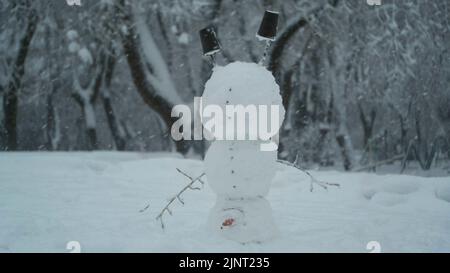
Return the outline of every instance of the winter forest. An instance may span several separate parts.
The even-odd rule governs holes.
[[[2,1],[1,6],[1,123],[0,148],[5,151],[78,151],[83,150],[176,151],[203,156],[205,146],[201,143],[173,143],[166,133],[171,124],[170,111],[172,105],[191,101],[202,93],[204,82],[209,78],[211,69],[207,59],[202,58],[198,30],[209,24],[215,24],[224,51],[218,62],[227,63],[235,60],[256,61],[262,53],[265,45],[253,37],[264,9],[279,10],[281,14],[279,36],[269,55],[269,66],[282,89],[283,101],[288,113],[281,134],[280,157],[292,161],[298,154],[304,163],[350,169],[361,164],[365,165],[406,155],[427,171],[433,164],[433,160],[448,160],[450,155],[450,92],[448,88],[450,63],[449,40],[450,1],[383,1],[382,6],[370,6],[364,1],[235,1],[219,0],[165,1],[111,1],[84,1],[80,7],[70,6],[64,1]],[[143,45],[141,41],[152,41]]]
[[[387,252],[419,251],[434,252],[450,251],[450,196],[450,4],[450,0],[382,0],[380,5],[370,5],[364,0],[81,0],[79,5],[63,0],[0,0],[0,197],[0,252],[29,251],[65,251],[66,241],[79,240],[86,251],[149,251],[187,251],[366,251],[366,242],[377,240]],[[175,205],[174,215],[153,223],[153,219],[166,204],[166,199],[179,191],[188,182],[201,182],[202,164],[210,144],[207,140],[172,140],[169,131],[175,120],[170,114],[174,106],[180,104],[192,105],[195,97],[201,97],[214,68],[211,60],[203,55],[199,31],[213,24],[222,49],[215,57],[218,66],[238,61],[257,63],[264,54],[266,44],[255,37],[265,10],[279,11],[278,32],[267,53],[266,65],[278,85],[286,115],[279,132],[278,159],[299,169],[286,167],[275,178],[269,198],[283,238],[251,249],[215,238],[203,242],[194,223],[185,224],[185,218],[207,214],[215,199],[191,186]],[[325,225],[313,216],[330,208],[329,215],[343,215],[357,206],[360,212],[369,215],[367,219],[355,212],[353,218],[327,219],[326,225],[343,231],[340,235],[320,230]],[[78,233],[67,226],[72,222],[63,214],[70,209],[72,214],[91,223]],[[313,181],[327,181],[310,191],[307,176],[301,170],[312,170]],[[112,225],[105,234],[95,223],[96,216]],[[111,213],[85,215],[94,204]],[[131,236],[127,243],[112,238],[119,230]],[[39,216],[33,207],[51,208],[51,216]],[[283,207],[287,205],[303,215],[290,217]],[[141,239],[150,233],[156,245]],[[132,214],[148,204],[150,208],[138,215]],[[413,225],[423,232],[402,231]],[[60,201],[48,200],[58,192],[62,195]],[[42,245],[41,236],[54,236]],[[327,240],[331,245],[316,244],[318,240]],[[93,195],[97,190],[105,193],[101,198]],[[192,236],[185,239],[183,225]],[[295,235],[303,232],[310,234],[308,238]],[[160,231],[160,222],[170,233]],[[388,234],[403,234],[392,239]],[[48,227],[56,229],[47,235]],[[299,227],[286,230],[285,226]]]

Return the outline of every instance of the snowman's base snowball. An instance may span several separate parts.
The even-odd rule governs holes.
[[[260,151],[260,144],[263,142],[255,141],[214,141],[210,147],[204,159],[206,177],[211,188],[217,195],[232,198],[250,198],[256,196],[265,196],[268,194],[272,181],[276,174],[277,168],[276,162],[277,158],[277,151]]]
[[[211,228],[216,232],[227,239],[241,243],[254,243],[267,241],[272,239],[277,236],[278,231],[273,218],[271,206],[267,200],[261,197],[248,199],[242,199],[236,200],[219,197],[216,202],[216,204],[211,211],[208,222]]]

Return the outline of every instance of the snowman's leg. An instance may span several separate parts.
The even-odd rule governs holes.
[[[210,59],[210,61],[213,67],[214,65],[214,68],[217,64],[216,65],[216,60],[215,55],[209,55]]]
[[[267,39],[263,55],[261,59],[258,64],[262,66],[264,65],[268,55],[271,44],[272,41],[268,40]]]

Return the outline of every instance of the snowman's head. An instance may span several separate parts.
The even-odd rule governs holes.
[[[264,67],[256,63],[234,62],[224,66],[216,66],[213,71],[211,78],[207,81],[202,98],[202,122],[206,130],[213,135],[217,139],[237,140],[261,140],[265,141],[269,140],[276,135],[283,122],[285,114],[285,110],[283,106],[279,88],[271,72]],[[219,119],[217,115],[223,115]],[[213,126],[210,125],[214,121]]]

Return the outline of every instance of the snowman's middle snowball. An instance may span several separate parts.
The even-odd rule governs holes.
[[[217,195],[226,198],[246,198],[258,196],[266,196],[269,191],[271,183],[276,174],[276,170],[277,151],[260,151],[260,142],[256,141],[214,141],[211,145],[205,157],[204,163],[205,165],[205,172],[210,186]]]

